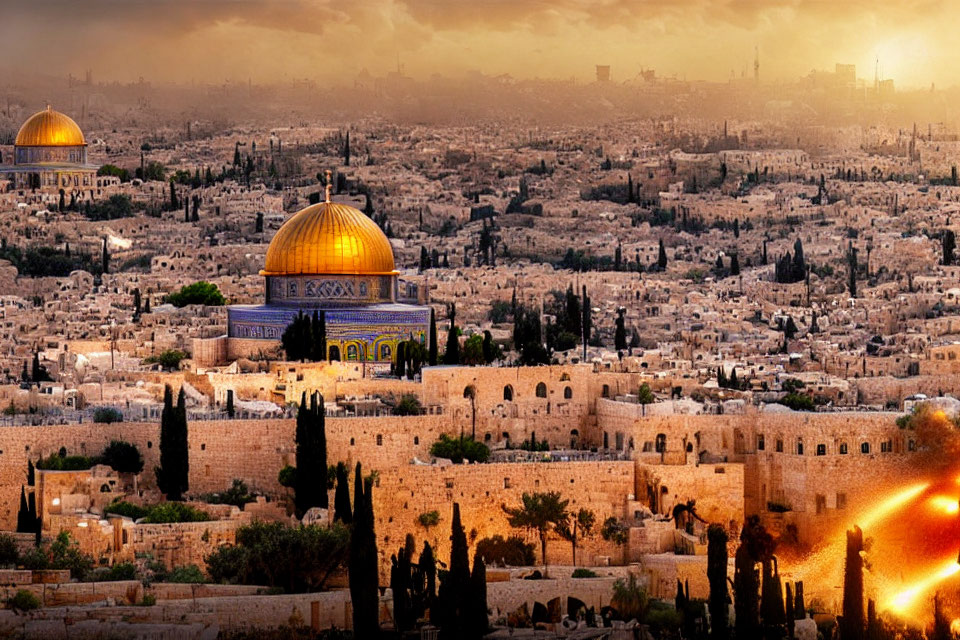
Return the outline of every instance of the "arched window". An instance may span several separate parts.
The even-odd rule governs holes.
[[[381,344],[381,357],[380,359],[385,361],[392,359],[392,350],[389,344]]]
[[[803,443],[802,438],[798,438],[797,441],[796,447],[796,451],[797,455],[803,455],[804,451],[804,447]]]
[[[353,344],[347,345],[347,360],[358,360],[358,350],[357,345]]]
[[[760,433],[757,437],[757,447],[756,447],[758,451],[761,451],[765,449],[765,442],[764,435]]]
[[[666,450],[666,435],[662,433],[656,435],[655,442],[655,451],[658,453],[664,453]]]
[[[547,398],[547,388],[544,382],[540,382],[536,387],[536,397],[541,398]]]
[[[572,388],[568,386],[564,388],[564,399],[572,399]]]
[[[341,355],[339,346],[335,345],[331,345],[329,349],[329,354],[328,356],[330,361],[341,361]]]
[[[513,389],[511,385],[506,385],[503,389],[503,401],[513,401],[514,394]]]
[[[570,376],[568,373],[564,372],[565,373],[561,374],[560,381],[568,381],[570,380]]]

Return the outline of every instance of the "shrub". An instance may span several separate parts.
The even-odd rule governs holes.
[[[21,611],[25,612],[37,609],[41,607],[41,603],[38,597],[31,592],[25,589],[19,589],[16,594],[7,600],[7,607],[16,611]]]
[[[163,369],[170,370],[178,370],[182,360],[187,358],[187,354],[182,351],[174,349],[170,349],[164,351],[159,354],[153,355],[148,357],[143,360],[143,364],[160,364]]]
[[[178,583],[184,583],[197,584],[206,582],[206,578],[200,568],[192,564],[186,566],[178,567],[169,572],[165,578],[165,582]]]
[[[618,545],[622,545],[626,543],[628,539],[629,531],[627,526],[615,517],[611,516],[605,520],[601,528],[601,537],[605,540],[614,543]]]
[[[262,585],[285,590],[291,593],[322,590],[331,574],[344,565],[350,540],[349,529],[338,522],[326,528],[314,525],[291,527],[278,523],[255,523],[238,528],[236,536],[237,545],[220,547],[206,559],[208,572],[214,581],[221,582]]]
[[[11,535],[3,532],[0,536],[0,567],[15,567],[18,563],[20,559],[19,549],[15,538]]]
[[[136,474],[142,471],[144,463],[143,458],[138,449],[135,445],[122,441],[113,440],[104,450],[100,457],[100,462],[110,466],[116,471],[122,473],[132,473]]]
[[[418,521],[421,526],[427,528],[438,525],[440,520],[440,515],[438,511],[435,510],[422,513],[418,516]]]
[[[466,460],[470,462],[486,462],[489,457],[490,452],[487,446],[470,438],[452,438],[442,433],[439,440],[432,445],[430,451],[432,456],[440,458],[449,458],[454,464],[459,464]]]
[[[571,578],[593,578],[597,577],[597,573],[589,569],[583,568],[578,568],[573,571]]]
[[[770,500],[772,501],[768,501],[767,506],[768,511],[776,513],[783,513],[787,512],[792,511],[792,506],[788,504],[783,502],[776,501]]]
[[[144,594],[143,598],[136,606],[154,606],[156,603],[156,596],[151,594]]]
[[[613,586],[613,595],[611,599],[611,604],[617,611],[623,620],[628,621],[632,619],[643,621],[649,598],[645,590],[638,580],[636,574],[631,572],[627,579],[620,578],[616,580]]]
[[[225,299],[215,284],[209,283],[204,281],[200,281],[183,287],[177,292],[171,294],[165,297],[165,302],[172,304],[177,307],[183,307],[188,305],[199,304],[209,306],[221,306],[225,304]]]
[[[506,566],[533,566],[535,562],[535,544],[527,543],[519,536],[511,536],[505,539],[500,534],[489,538],[484,538],[477,542],[475,554],[484,559],[485,563]]]
[[[152,524],[161,523],[199,522],[209,521],[210,517],[207,513],[191,506],[180,502],[164,502],[150,507],[143,521]]]
[[[118,409],[111,407],[99,407],[95,409],[93,416],[94,423],[103,423],[107,424],[123,421],[123,414]]]
[[[59,454],[53,454],[47,458],[41,458],[36,465],[36,469],[63,471],[73,471],[89,469],[97,463],[97,459],[84,456],[68,456]]]
[[[420,415],[422,412],[422,407],[417,397],[413,394],[404,394],[393,410],[393,415],[403,416]]]
[[[810,396],[803,394],[793,393],[789,393],[779,400],[779,403],[795,411],[814,411],[814,401]]]
[[[280,485],[291,489],[295,484],[296,480],[296,468],[291,465],[287,465],[282,468],[278,474],[278,481]]]
[[[131,580],[137,579],[137,567],[132,563],[128,562],[124,562],[113,565],[113,567],[96,569],[85,576],[85,582],[105,582]]]
[[[207,494],[203,497],[203,501],[213,504],[226,504],[236,506],[242,509],[244,505],[255,500],[255,496],[249,492],[246,484],[241,479],[234,479],[230,488],[220,493]]]
[[[119,501],[109,504],[104,510],[106,514],[113,514],[128,517],[134,520],[138,520],[145,517],[149,511],[145,508],[125,501]]]

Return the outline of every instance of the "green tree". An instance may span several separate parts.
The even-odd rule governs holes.
[[[584,508],[581,509],[575,513],[568,514],[568,518],[555,525],[556,531],[560,537],[570,542],[572,546],[572,557],[574,566],[576,566],[577,560],[577,547],[579,541],[588,538],[593,535],[593,530],[596,523],[596,516],[594,512]]]
[[[103,451],[100,457],[100,462],[109,466],[119,473],[127,473],[138,474],[142,471],[144,464],[143,458],[136,445],[123,441],[113,440]]]
[[[644,405],[653,404],[656,399],[648,383],[642,383],[638,390],[638,404]]]
[[[561,494],[557,492],[536,492],[532,494],[524,493],[521,498],[522,502],[520,507],[512,508],[506,506],[502,507],[508,517],[508,523],[515,528],[522,528],[536,532],[539,538],[541,547],[541,557],[546,573],[548,565],[546,554],[546,546],[548,538],[555,530],[558,525],[567,519],[568,514],[566,509],[569,501],[561,499]]]
[[[440,438],[431,446],[430,453],[433,457],[450,459],[455,464],[460,464],[464,462],[486,462],[490,453],[489,448],[484,444],[469,437],[452,438],[445,434],[441,434]]]
[[[363,478],[361,465],[358,461],[355,469],[354,510],[354,519],[350,544],[348,569],[351,600],[353,607],[353,630],[356,638],[379,638],[379,611],[378,560],[372,500],[373,478]]]
[[[463,364],[471,365],[472,366],[485,364],[483,348],[483,339],[480,334],[473,334],[464,341],[463,351],[461,359]]]
[[[160,466],[154,469],[158,487],[166,496],[168,500],[175,501],[181,500],[184,492],[188,491],[189,462],[188,445],[188,428],[186,416],[184,388],[180,388],[176,408],[172,403],[172,388],[166,384],[164,395],[164,404],[161,416],[160,451]]]
[[[205,281],[200,281],[184,286],[180,290],[165,297],[165,302],[169,303],[177,307],[181,308],[188,305],[198,304],[208,306],[223,306],[226,302],[224,297],[216,285]]]

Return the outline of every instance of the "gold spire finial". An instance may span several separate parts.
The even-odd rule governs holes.
[[[325,199],[326,203],[331,203],[331,196],[333,187],[332,182],[332,171],[328,169],[325,173],[326,175]]]

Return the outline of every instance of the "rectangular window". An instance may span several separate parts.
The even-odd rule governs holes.
[[[836,493],[836,509],[845,509],[847,501],[846,494],[844,493]]]

